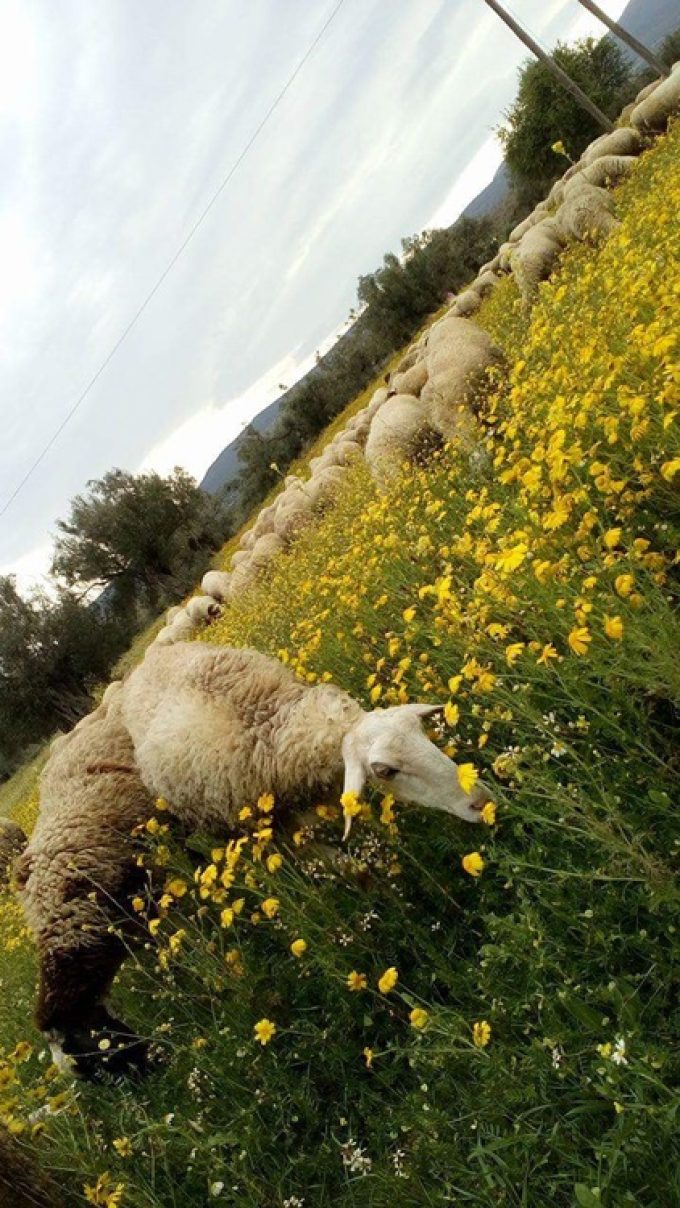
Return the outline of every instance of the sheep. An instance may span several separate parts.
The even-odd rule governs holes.
[[[398,394],[405,394],[418,396],[427,382],[428,376],[427,367],[424,360],[418,360],[407,370],[395,374],[392,383]]]
[[[498,268],[500,272],[507,273],[510,269],[510,257],[516,245],[508,240],[501,244],[499,250],[498,259],[499,263]]]
[[[499,282],[499,278],[493,270],[487,270],[480,273],[473,284],[474,290],[483,298],[487,297],[493,290]]]
[[[27,842],[24,832],[15,822],[8,818],[0,817],[0,890],[10,881],[11,867],[14,860],[23,850]]]
[[[656,88],[636,105],[632,112],[630,119],[632,125],[641,131],[660,132],[665,130],[671,117],[680,111],[680,71],[674,68],[669,76],[658,84]]]
[[[373,394],[366,410],[370,419],[372,419],[375,414],[382,406],[388,397],[388,390],[384,387],[379,387]]]
[[[347,468],[333,465],[322,470],[309,481],[309,492],[314,506],[318,507],[323,505],[327,500],[342,484],[347,473]]]
[[[569,182],[565,190],[565,198],[557,213],[555,221],[559,232],[565,240],[577,239],[583,240],[593,236],[607,236],[619,224],[613,213],[614,203],[609,193],[604,189],[590,184],[581,176]]]
[[[147,1067],[145,1044],[110,1012],[106,997],[129,944],[144,934],[131,903],[147,886],[133,835],[148,820],[154,799],[164,796],[170,814],[184,829],[233,833],[238,827],[238,812],[266,792],[274,793],[278,813],[340,790],[361,796],[368,781],[377,782],[399,799],[477,822],[490,793],[479,783],[470,794],[461,790],[457,767],[422,733],[421,722],[441,710],[439,705],[413,704],[367,712],[344,691],[330,684],[309,686],[277,660],[252,650],[183,643],[152,648],[105,710],[46,765],[41,780],[41,806],[35,833],[17,865],[18,891],[38,946],[40,981],[36,1018],[58,1063],[85,1078]]]
[[[535,294],[540,282],[549,278],[562,245],[554,221],[547,219],[526,231],[511,259],[512,270],[525,302],[530,301]]]
[[[483,329],[463,318],[448,317],[432,330],[427,355],[429,378],[427,389],[420,397],[429,399],[430,416],[433,426],[447,440],[470,435],[465,431],[473,426],[461,410],[471,408],[486,380],[486,372],[491,366],[504,363],[504,354]]]
[[[175,605],[168,609],[165,615],[165,624],[170,625],[183,610],[181,605]]]
[[[229,597],[230,589],[231,575],[226,572],[211,570],[204,575],[200,585],[203,592],[219,602],[225,601]]]
[[[388,785],[395,798],[452,813],[468,821],[479,822],[479,811],[489,797],[485,787],[466,795],[459,787],[456,766],[423,736],[419,720],[440,711],[441,706],[414,704],[367,712],[345,692],[332,684],[311,686],[296,679],[292,671],[277,660],[254,650],[187,643],[157,650],[127,678],[122,696],[121,715],[133,743],[139,776],[152,796],[162,795],[185,826],[206,829],[235,827],[239,810],[265,792],[272,792],[279,806],[315,799],[343,783],[344,791],[361,795],[369,778]]]
[[[308,494],[302,492],[298,492],[288,498],[279,505],[274,522],[274,536],[278,538],[284,543],[290,543],[312,520],[312,500]],[[324,465],[338,464],[336,462],[330,461]]]
[[[209,624],[220,615],[221,609],[213,597],[206,595],[192,598],[184,609],[177,614],[170,625],[166,625],[157,635],[153,644],[170,644],[193,637],[198,630],[204,626]]]
[[[371,424],[365,450],[366,461],[374,476],[379,480],[398,470],[405,460],[415,455],[431,441],[434,435],[429,419],[428,408],[423,401],[410,395],[395,395],[374,418]]]
[[[580,158],[580,165],[588,165],[605,156],[638,156],[644,148],[644,140],[636,129],[629,126],[616,129],[597,138],[586,148]]]
[[[135,1036],[111,1014],[106,1004],[109,987],[125,954],[126,939],[136,931],[130,899],[143,888],[145,871],[138,866],[131,831],[149,818],[153,802],[135,767],[133,744],[121,717],[122,694],[119,690],[108,707],[96,709],[94,721],[73,731],[67,744],[51,754],[40,778],[40,809],[32,839],[16,863],[17,891],[37,943],[40,973],[36,1021],[52,1046],[55,1062],[83,1076],[94,1076],[102,1068],[115,1071],[131,1066],[144,1066],[144,1048]],[[174,648],[153,645],[155,651]]]
[[[480,308],[482,300],[480,295],[475,288],[470,287],[458,295],[451,308],[451,313],[457,317],[467,317],[475,313]]]
[[[592,185],[602,187],[611,187],[627,176],[638,162],[637,157],[633,155],[616,155],[612,154],[599,157],[586,165],[580,174],[581,178],[585,180]]]
[[[209,596],[203,595],[191,598],[186,607],[186,612],[189,618],[196,623],[203,622],[208,623],[220,616],[221,612],[219,605]]]

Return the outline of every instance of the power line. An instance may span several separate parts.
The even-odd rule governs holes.
[[[106,357],[38,456],[0,510],[0,518],[4,515],[36,470],[80,407],[110,362],[148,306],[245,158],[338,13],[346,0],[338,0],[324,24],[298,63],[222,181],[159,277],[134,314]]]

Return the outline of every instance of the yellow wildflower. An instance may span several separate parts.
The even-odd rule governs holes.
[[[283,858],[279,853],[274,853],[267,858],[266,865],[269,872],[274,873],[280,869],[283,863]]]
[[[614,586],[617,593],[624,598],[630,595],[633,589],[635,581],[633,575],[629,574],[620,574],[615,580]]]
[[[113,1139],[112,1145],[120,1157],[125,1158],[131,1156],[133,1149],[130,1139],[127,1137]]]
[[[537,659],[537,663],[545,666],[549,666],[549,661],[558,658],[558,653],[555,647],[551,643],[547,643],[543,647],[541,654]]]
[[[474,1023],[473,1028],[473,1042],[476,1047],[481,1048],[485,1047],[489,1044],[491,1036],[491,1028],[489,1024],[485,1019]]]
[[[494,802],[488,801],[481,810],[480,817],[485,824],[490,826],[495,824],[496,818],[496,812],[497,808]]]
[[[460,712],[458,705],[450,701],[445,704],[443,712],[445,721],[449,727],[454,728],[457,724],[459,720]]]
[[[304,954],[307,949],[307,943],[303,938],[299,938],[290,944],[290,951],[296,958],[300,958]]]
[[[420,1007],[416,1007],[411,1010],[409,1017],[410,1022],[412,1027],[416,1029],[421,1030],[425,1027],[428,1021],[429,1017],[428,1011]]]
[[[474,851],[465,855],[462,859],[461,863],[463,868],[466,873],[475,878],[479,877],[482,873],[485,867],[485,861],[478,851]]]
[[[398,979],[398,970],[393,966],[387,969],[381,976],[378,981],[378,987],[381,993],[388,994],[394,987],[397,983]]]
[[[362,1051],[362,1055],[364,1058],[366,1066],[368,1069],[372,1068],[373,1059],[374,1055],[374,1051],[369,1047],[365,1047]]]
[[[261,908],[266,917],[271,920],[275,917],[279,910],[280,903],[278,898],[271,897],[264,900],[261,904]]]
[[[581,626],[572,630],[568,636],[568,642],[570,647],[575,654],[579,656],[585,655],[588,650],[588,646],[592,639],[592,636],[586,626]]]
[[[352,970],[346,978],[348,989],[353,992],[358,992],[367,988],[367,978],[365,974]]]
[[[624,625],[619,615],[612,617],[605,615],[604,620],[604,631],[606,636],[613,640],[618,640],[622,639],[624,630]]]
[[[479,777],[478,772],[472,763],[464,763],[457,766],[457,771],[459,783],[462,790],[465,794],[470,794]]]
[[[675,458],[665,462],[661,466],[661,473],[664,479],[670,482],[680,470],[680,457]]]
[[[255,1024],[253,1029],[256,1040],[263,1046],[267,1045],[271,1041],[277,1030],[275,1023],[265,1017]]]

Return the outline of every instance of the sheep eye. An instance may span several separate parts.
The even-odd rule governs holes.
[[[371,765],[373,774],[381,779],[391,779],[395,777],[399,769],[383,763],[374,763]]]

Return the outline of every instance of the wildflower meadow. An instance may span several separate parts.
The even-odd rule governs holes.
[[[675,124],[615,193],[621,224],[606,243],[573,246],[529,313],[508,278],[478,316],[509,357],[479,412],[480,447],[471,455],[447,446],[378,490],[361,464],[327,513],[202,638],[207,641],[254,647],[279,657],[308,682],[332,680],[372,707],[423,700],[444,705],[433,734],[459,764],[468,789],[481,777],[493,796],[478,827],[372,794],[365,800],[320,801],[293,827],[280,832],[271,796],[242,810],[238,833],[177,837],[162,799],[146,826],[146,862],[162,872],[163,897],[135,899],[149,938],[129,958],[113,992],[123,1016],[152,1042],[156,1069],[141,1083],[80,1086],[60,1075],[30,1021],[35,971],[30,938],[11,897],[0,904],[0,1121],[64,1189],[64,1204],[162,1208],[215,1204],[254,1208],[476,1205],[480,1208],[667,1208],[680,1201],[674,1138],[677,1134],[677,1007],[672,987],[679,901],[672,870],[680,836],[677,819],[679,662],[677,596],[680,483],[680,274],[680,125]],[[26,821],[36,801],[29,787],[16,812]],[[343,812],[354,819],[350,839],[342,845]]]

